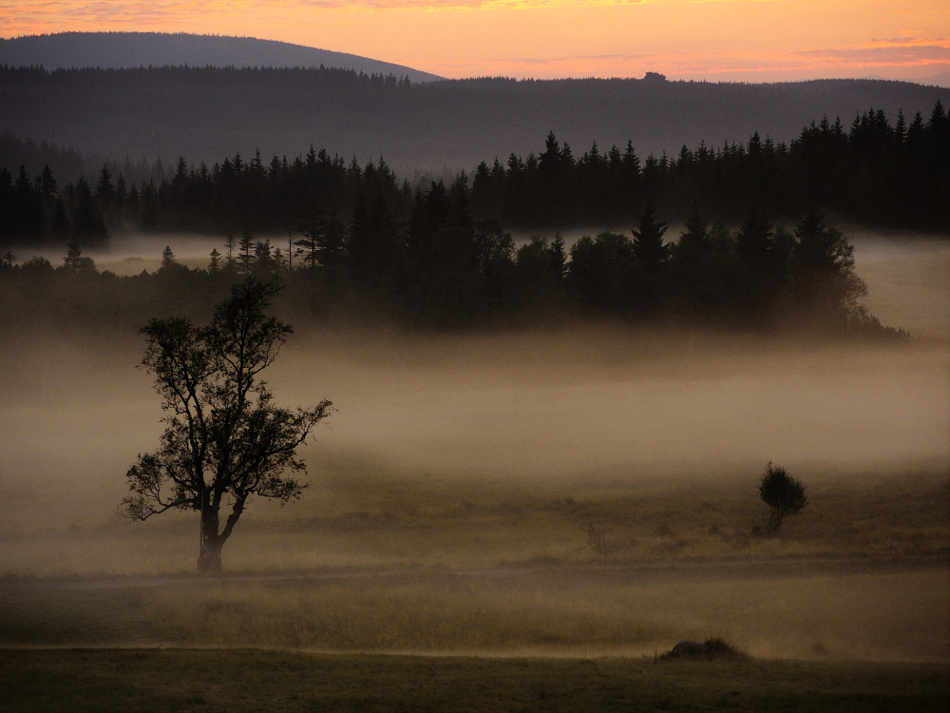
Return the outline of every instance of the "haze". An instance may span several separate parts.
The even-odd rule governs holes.
[[[942,240],[899,241],[869,235],[856,238],[858,269],[871,287],[867,303],[884,322],[909,329],[914,337],[907,347],[816,344],[728,335],[674,334],[609,325],[567,325],[541,333],[507,333],[452,337],[356,330],[298,329],[269,375],[279,402],[295,406],[331,397],[339,411],[304,451],[314,484],[301,507],[320,506],[322,484],[358,474],[360,482],[373,483],[390,475],[445,478],[481,488],[504,482],[540,490],[572,484],[581,489],[613,483],[719,477],[754,479],[764,463],[771,459],[804,476],[946,467],[948,452],[948,244]],[[12,573],[71,571],[78,563],[34,560],[17,548],[36,534],[116,522],[114,510],[124,491],[123,474],[138,453],[153,448],[161,431],[159,403],[138,364],[142,345],[133,333],[113,344],[83,343],[41,333],[4,338],[0,423],[2,442],[0,529],[5,540],[0,571]],[[151,522],[133,529],[140,543],[159,536]],[[131,569],[152,569],[145,552],[122,552],[121,559],[145,558]]]
[[[311,488],[287,507],[252,500],[224,551],[224,578],[193,578],[198,523],[194,513],[170,513],[141,524],[123,520],[115,512],[126,488],[123,475],[138,453],[154,449],[162,429],[160,404],[139,362],[143,343],[136,333],[70,338],[41,329],[4,335],[0,361],[0,568],[0,643],[10,646],[151,646],[489,654],[650,655],[680,639],[720,635],[757,657],[944,662],[947,650],[946,571],[950,290],[950,246],[944,238],[851,233],[859,271],[871,288],[866,303],[886,323],[912,330],[910,344],[813,343],[799,335],[769,338],[599,324],[564,324],[545,331],[434,335],[379,328],[299,326],[268,375],[278,403],[291,406],[331,398],[338,409],[301,454],[309,465]],[[781,538],[755,537],[767,510],[756,496],[757,479],[770,459],[807,483],[810,503]],[[186,237],[163,236],[156,244],[133,243],[96,258],[100,267],[151,268],[165,243],[194,262],[207,251]]]

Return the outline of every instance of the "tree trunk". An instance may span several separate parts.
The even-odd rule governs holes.
[[[784,515],[779,509],[773,508],[770,515],[767,533],[768,531],[769,536],[776,536],[781,526]]]
[[[220,571],[222,567],[222,558],[221,554],[223,542],[216,538],[203,540],[197,564],[198,570],[203,573],[215,573]]]
[[[220,572],[222,565],[221,552],[225,539],[218,535],[218,526],[219,520],[217,510],[209,504],[203,506],[201,514],[199,557],[197,563],[197,567],[200,572]]]

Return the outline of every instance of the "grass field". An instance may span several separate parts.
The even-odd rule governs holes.
[[[947,482],[943,473],[922,472],[886,475],[853,474],[809,482],[812,501],[802,516],[788,520],[781,538],[755,537],[751,530],[768,512],[748,483],[730,479],[678,486],[656,482],[501,486],[422,478],[410,483],[391,474],[370,488],[353,473],[326,483],[321,499],[248,522],[225,551],[227,562],[239,562],[220,578],[202,579],[180,566],[194,558],[194,523],[188,518],[140,526],[123,524],[38,535],[27,552],[56,552],[78,570],[71,576],[9,576],[0,582],[0,646],[145,646],[252,647],[335,652],[519,655],[648,655],[668,649],[679,640],[723,636],[756,657],[828,660],[942,661],[949,655]],[[95,570],[89,565],[146,545],[168,566],[156,573]],[[605,538],[591,540],[591,526]]]
[[[147,376],[135,370],[142,344],[132,333],[105,345],[51,334],[15,335],[0,352],[0,629],[0,710],[544,710],[735,710],[854,711],[947,710],[950,649],[950,485],[948,481],[947,248],[941,243],[938,261],[923,253],[892,275],[891,259],[867,265],[869,278],[878,271],[875,312],[915,334],[910,346],[812,344],[741,336],[656,335],[603,325],[541,333],[452,337],[316,331],[298,333],[271,375],[279,403],[292,406],[330,397],[339,409],[303,453],[312,484],[301,501],[284,508],[253,500],[224,550],[224,576],[204,579],[193,574],[199,525],[193,513],[170,513],[147,523],[124,522],[115,513],[134,454],[156,447],[162,416]],[[757,479],[770,459],[806,482],[809,504],[772,539],[755,534],[769,515],[757,492]],[[752,657],[740,663],[653,663],[679,640],[721,637]]]
[[[650,658],[487,658],[304,654],[255,650],[78,650],[0,650],[0,711],[55,713],[59,711],[197,711],[239,713],[246,711],[574,711],[646,711],[683,710],[867,712],[945,711],[950,703],[947,667],[939,664],[824,663],[791,661],[695,662],[655,662]]]
[[[311,466],[320,476],[301,502],[283,508],[260,500],[252,502],[224,551],[225,567],[232,573],[304,572],[332,568],[418,567],[481,568],[525,565],[695,561],[699,560],[870,557],[894,559],[947,554],[950,535],[947,504],[950,498],[945,459],[872,469],[805,467],[792,471],[806,482],[810,502],[802,516],[788,520],[780,538],[754,537],[753,529],[766,523],[769,511],[756,494],[759,467],[715,469],[701,475],[679,475],[674,468],[623,469],[531,480],[496,478],[489,474],[454,475],[399,470],[349,453],[314,453]],[[88,504],[79,499],[50,501],[49,517],[21,525],[16,520],[31,511],[9,509],[9,524],[0,531],[0,575],[27,577],[167,575],[191,571],[197,552],[197,521],[193,514],[170,514],[143,524],[118,519],[113,511],[123,492],[89,493]],[[43,492],[36,492],[28,503],[37,508],[46,504]],[[602,537],[602,547],[592,543],[591,529]],[[98,508],[100,516],[83,513]]]
[[[306,507],[252,520],[226,554],[240,565],[219,578],[200,578],[171,564],[193,558],[193,524],[188,518],[159,523],[154,560],[169,563],[157,574],[91,569],[123,546],[138,547],[151,541],[133,527],[112,525],[47,532],[32,553],[56,551],[76,568],[71,576],[7,575],[0,587],[0,711],[575,711],[946,711],[950,699],[947,667],[950,623],[946,476],[926,471],[810,479],[812,504],[775,539],[755,537],[750,528],[765,517],[746,484],[736,479],[678,487],[654,483],[488,487],[422,478],[411,487],[393,476],[368,489],[348,476],[326,483],[322,498]],[[719,635],[754,657],[742,662],[658,662],[653,659],[682,639],[702,640]],[[607,551],[589,538],[590,524],[606,535]]]

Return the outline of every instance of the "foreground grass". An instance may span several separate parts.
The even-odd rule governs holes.
[[[477,569],[542,564],[570,565],[692,562],[704,560],[868,557],[898,559],[947,554],[949,485],[946,462],[879,473],[858,470],[838,475],[795,471],[808,485],[809,506],[799,517],[789,519],[778,538],[756,537],[753,532],[767,523],[769,510],[757,494],[758,464],[745,473],[725,472],[693,479],[672,469],[651,471],[627,470],[559,479],[541,473],[532,482],[490,480],[487,476],[414,475],[387,469],[377,463],[328,458],[313,464],[322,477],[314,493],[288,509],[261,501],[242,520],[223,553],[227,571],[248,574],[320,571],[329,568],[422,568]],[[0,514],[0,577],[107,577],[192,572],[197,550],[197,524],[193,513],[175,514],[143,524],[101,517],[105,501],[109,509],[122,498],[122,492],[96,495],[97,517],[80,518],[58,494],[48,499],[62,504],[63,512],[40,517],[30,509],[37,495],[24,506],[8,503]],[[22,513],[22,522],[3,524],[9,512]]]
[[[0,647],[119,647],[252,648],[305,651],[394,653],[585,656],[596,655],[639,656],[667,650],[680,640],[721,636],[758,658],[935,662],[946,660],[948,563],[943,558],[923,564],[900,563],[794,562],[699,563],[685,567],[585,568],[549,567],[471,572],[416,570],[263,578],[100,580],[43,580],[0,584]]]
[[[303,651],[500,655],[637,656],[670,649],[678,640],[722,636],[757,658],[929,662],[946,660],[948,649],[948,484],[945,470],[809,478],[809,508],[784,526],[781,538],[753,537],[767,510],[749,483],[733,477],[696,484],[632,478],[584,485],[572,480],[537,485],[471,483],[435,476],[414,480],[357,467],[327,479],[325,490],[295,514],[258,512],[228,547],[226,576],[207,580],[180,572],[194,561],[194,518],[144,525],[122,524],[123,530],[68,529],[32,539],[20,532],[0,533],[0,573],[5,558],[44,562],[46,575],[0,577],[0,647],[121,647],[252,648]],[[105,555],[136,560],[128,570]],[[592,542],[591,528],[603,538]]]
[[[444,711],[655,711],[659,710],[800,711],[946,711],[950,702],[947,667],[941,664],[890,664],[849,662],[746,661],[742,662],[655,662],[651,659],[486,658],[308,654],[250,650],[24,650],[0,649],[0,711],[229,711]]]

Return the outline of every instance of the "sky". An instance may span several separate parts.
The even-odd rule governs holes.
[[[641,77],[647,71],[659,72],[671,79],[760,82],[833,77],[928,78],[950,71],[950,0],[485,0],[356,0],[38,0],[34,2],[0,0],[0,38],[68,31],[159,31],[258,37],[348,53],[408,66],[447,77],[496,76],[547,78],[564,77]]]

